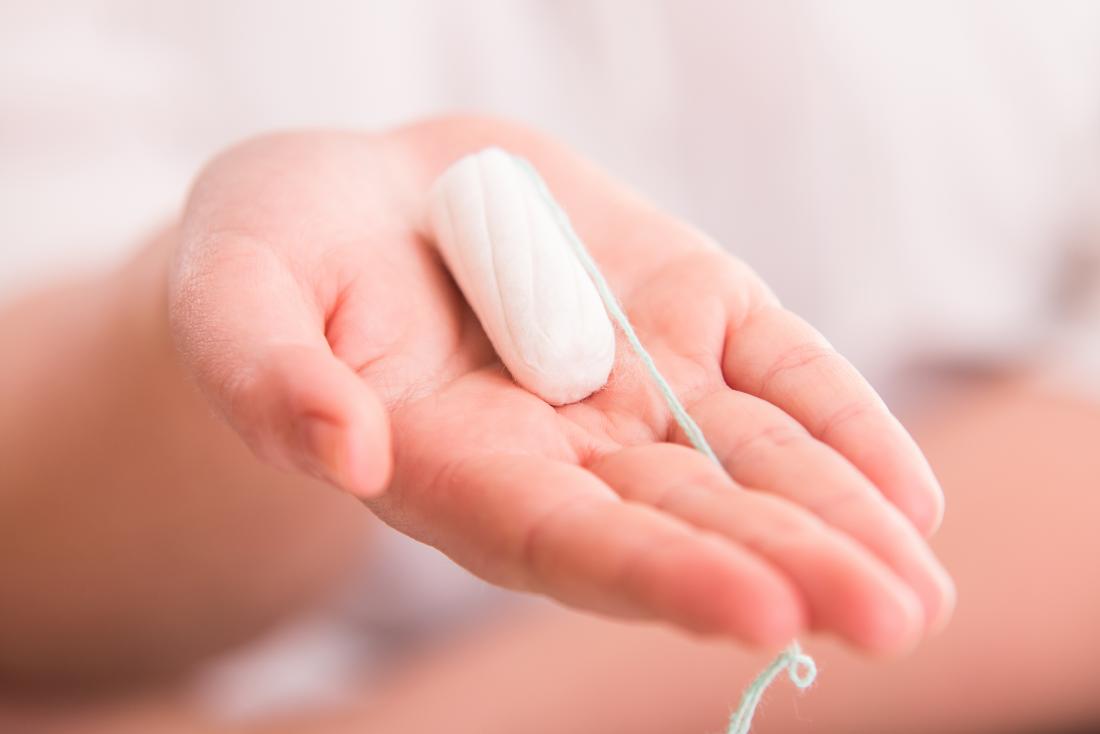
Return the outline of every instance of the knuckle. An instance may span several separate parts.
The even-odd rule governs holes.
[[[845,486],[809,503],[807,509],[815,515],[827,522],[836,519],[838,514],[842,512],[847,508],[862,504],[869,501],[874,501],[875,497],[880,495],[863,482],[847,482]]]
[[[821,369],[829,365],[836,357],[836,352],[832,347],[824,343],[815,341],[797,346],[784,351],[765,371],[761,377],[758,392],[762,393],[768,390],[776,380],[794,371],[807,371]]]
[[[554,545],[555,528],[564,520],[575,513],[589,501],[587,497],[571,497],[553,505],[533,518],[522,535],[516,557],[520,567],[520,575],[527,580],[527,585],[540,586],[551,582],[549,568],[548,556],[553,555],[547,550]]]
[[[877,412],[879,407],[877,403],[867,398],[859,398],[845,403],[827,415],[815,428],[813,432],[820,440],[826,441],[838,431],[849,424],[873,417]]]
[[[782,498],[753,492],[752,497],[755,506],[754,519],[750,529],[739,540],[749,548],[764,555],[769,555],[782,548],[793,545],[806,544],[820,538],[826,526],[822,520],[809,508],[802,507]]]
[[[654,499],[653,506],[656,510],[669,512],[673,514],[685,505],[690,504],[703,497],[710,496],[712,492],[705,487],[714,484],[714,477],[709,474],[700,473],[693,476],[687,476],[661,490]]]
[[[747,433],[727,447],[720,458],[724,466],[730,466],[745,461],[748,457],[757,456],[767,457],[778,452],[795,448],[809,438],[807,431],[800,425],[792,421],[779,421],[753,430]]]

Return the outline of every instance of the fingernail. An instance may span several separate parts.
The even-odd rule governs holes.
[[[943,521],[945,509],[945,496],[942,486],[926,458],[924,464],[925,470],[924,484],[928,489],[924,496],[925,500],[918,526],[927,537],[934,535],[939,529]]]
[[[344,470],[344,447],[345,432],[342,427],[320,417],[312,416],[303,419],[300,431],[303,453],[304,469],[315,476],[343,488]]]
[[[937,575],[942,595],[941,602],[936,615],[930,620],[928,634],[936,635],[944,630],[952,616],[957,603],[957,592],[955,584],[946,571],[938,570]]]

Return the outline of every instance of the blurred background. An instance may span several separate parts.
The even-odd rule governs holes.
[[[322,2],[84,0],[77,2],[0,1],[0,305],[49,282],[115,267],[178,212],[191,181],[204,162],[229,144],[259,132],[298,127],[386,128],[446,111],[506,116],[559,137],[667,209],[702,228],[759,271],[785,304],[822,330],[911,422],[948,489],[950,519],[940,543],[963,593],[958,628],[926,657],[888,669],[828,652],[817,703],[778,702],[760,731],[1100,731],[1099,632],[1100,545],[1086,521],[1100,510],[1100,149],[1100,2],[764,2],[523,0]],[[559,731],[711,731],[757,658],[722,647],[569,615],[484,587],[422,548],[376,528],[378,546],[318,605],[195,667],[179,685],[93,704],[11,704],[11,731],[84,730],[428,731],[431,709],[455,731],[541,731],[532,721],[554,722],[558,706],[578,712]],[[673,674],[642,680],[600,662],[644,647]],[[665,696],[673,713],[638,721],[614,718],[642,698]],[[573,682],[501,677],[500,669],[541,668]],[[601,641],[588,657],[561,652],[580,639]],[[528,647],[532,634],[561,644]]]

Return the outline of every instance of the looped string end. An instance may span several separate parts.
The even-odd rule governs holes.
[[[782,671],[786,670],[790,679],[795,686],[802,690],[811,686],[816,678],[817,671],[815,661],[803,652],[798,642],[794,641],[769,664],[744,691],[739,707],[730,718],[728,734],[746,734],[750,731],[753,718],[764,693]]]

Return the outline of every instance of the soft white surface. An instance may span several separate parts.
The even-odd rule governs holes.
[[[558,135],[670,209],[698,225],[758,269],[786,304],[808,318],[883,388],[906,365],[941,360],[994,360],[1035,353],[1063,319],[1059,299],[1069,239],[1078,236],[1100,159],[1100,2],[789,2],[478,0],[280,1],[9,0],[0,5],[0,297],[69,270],[114,261],[128,253],[145,232],[177,211],[190,179],[207,157],[240,137],[278,127],[317,125],[376,127],[453,109],[508,115]]]
[[[1082,365],[1100,365],[1100,225],[1089,222],[1100,158],[1100,2],[977,2],[588,0],[282,0],[8,0],[0,4],[0,300],[45,279],[123,258],[146,231],[176,213],[191,177],[209,156],[239,138],[273,128],[326,125],[375,128],[453,109],[504,115],[538,126],[564,139],[664,206],[695,223],[759,270],[786,304],[809,319],[881,387],[895,387],[900,369],[929,363],[1031,356],[1055,342],[1063,365],[1095,387],[1100,379]],[[388,559],[415,559],[399,592],[377,594],[378,572],[365,573],[364,585],[406,617],[417,611],[452,615],[469,588],[446,560],[394,536]],[[389,628],[370,619],[355,627],[359,638],[388,639]],[[309,681],[321,678],[320,663],[293,657]],[[1078,282],[1076,303],[1067,303],[1066,276]],[[409,588],[418,585],[440,593],[426,602]]]
[[[512,155],[495,147],[457,160],[434,183],[428,197],[428,221],[440,253],[505,366],[518,383],[553,405],[573,403],[586,397],[606,384],[614,360],[615,334],[597,290],[572,251],[571,246],[533,180]]]

